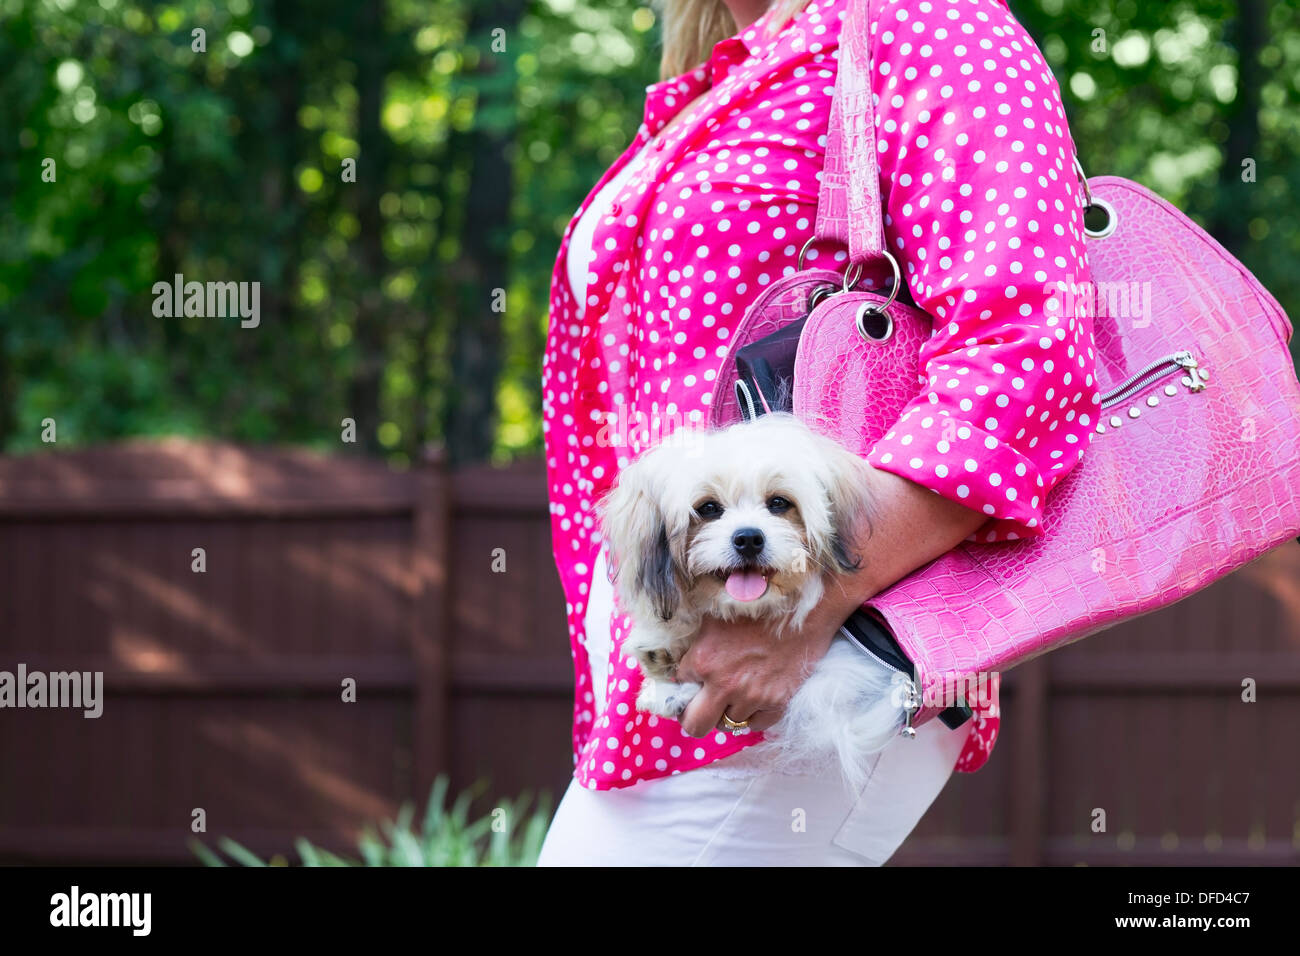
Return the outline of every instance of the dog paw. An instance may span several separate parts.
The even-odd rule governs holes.
[[[637,710],[675,719],[679,718],[694,697],[702,689],[700,684],[692,683],[674,683],[660,680],[646,679],[636,701]]]
[[[702,686],[694,683],[685,683],[681,684],[668,684],[667,686],[674,689],[666,701],[666,715],[675,718],[680,717],[693,698],[702,690]]]
[[[671,682],[678,662],[668,650],[661,648],[655,648],[642,651],[637,655],[638,662],[643,673],[649,679],[664,682]]]

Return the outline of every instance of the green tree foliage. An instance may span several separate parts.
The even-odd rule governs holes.
[[[1300,274],[1292,267],[1300,250],[1300,6],[1293,0],[1168,0],[1164,2],[1064,0],[1012,1],[1012,8],[1038,42],[1062,88],[1081,160],[1089,175],[1118,174],[1147,185],[1193,217],[1254,272],[1293,318],[1300,314]],[[1292,342],[1293,354],[1300,355],[1300,337]]]
[[[504,22],[472,18],[478,3],[398,0],[360,4],[328,0],[132,3],[121,0],[0,1],[0,352],[0,441],[8,451],[38,447],[40,420],[55,417],[61,442],[77,443],[135,434],[181,433],[337,447],[341,418],[357,419],[359,442],[401,461],[443,430],[455,330],[491,320],[494,288],[505,290],[499,381],[479,383],[503,410],[494,446],[500,453],[539,445],[537,373],[557,231],[638,124],[654,17],[633,2],[496,4]],[[231,318],[155,318],[151,287],[177,273],[197,281],[260,281],[261,324],[246,330]],[[466,204],[475,180],[474,135],[486,131],[503,151],[506,179],[485,186],[506,199],[500,222],[477,221]],[[42,181],[45,158],[55,160],[55,181]],[[356,160],[356,182],[344,182],[343,164]],[[196,53],[193,30],[205,30],[206,51]],[[467,247],[491,261],[469,261]]]
[[[358,448],[408,462],[429,439],[450,438],[454,457],[508,456],[541,446],[538,381],[550,276],[560,232],[591,186],[634,134],[658,58],[655,14],[640,0],[240,0],[157,3],[122,0],[0,0],[0,447],[14,452],[39,447],[41,419],[54,417],[63,443],[82,443],[138,434],[176,433],[336,447],[342,418],[357,419]],[[1300,34],[1296,0],[1012,0],[1062,84],[1082,160],[1089,173],[1127,175],[1156,189],[1202,222],[1252,268],[1293,315],[1300,306],[1296,191],[1300,183]],[[188,280],[261,282],[261,325],[241,330],[237,318],[155,317],[151,286],[180,272]],[[355,183],[342,175],[355,159]]]

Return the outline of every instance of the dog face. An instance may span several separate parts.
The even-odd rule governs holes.
[[[616,563],[621,605],[638,621],[651,617],[692,627],[701,613],[719,617],[782,617],[796,629],[822,596],[828,577],[857,567],[856,558],[847,551],[858,520],[867,514],[865,463],[836,443],[813,432],[789,414],[771,414],[715,432],[693,433],[687,442],[670,442],[651,449],[623,470],[601,510],[602,529]]]

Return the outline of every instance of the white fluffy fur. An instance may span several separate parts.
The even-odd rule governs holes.
[[[700,687],[672,682],[672,669],[690,647],[703,617],[763,619],[782,636],[796,633],[844,569],[837,541],[850,540],[862,517],[871,515],[862,460],[787,414],[772,414],[718,431],[688,433],[649,450],[621,472],[617,485],[601,505],[602,529],[614,561],[620,604],[635,624],[623,648],[638,659],[646,676],[637,707],[676,720]],[[814,770],[836,762],[846,784],[856,791],[864,784],[871,756],[887,744],[901,727],[903,712],[896,673],[839,635],[825,658],[814,667],[763,744],[782,769]],[[755,601],[736,601],[724,588],[725,575],[745,563],[731,543],[740,528],[761,530],[765,543],[758,560],[768,581],[767,592]],[[720,517],[704,521],[694,509],[708,499],[724,508]],[[776,514],[767,505],[778,494],[794,506]]]

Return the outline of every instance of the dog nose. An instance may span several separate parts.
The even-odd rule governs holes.
[[[765,541],[763,533],[758,528],[744,528],[738,530],[733,534],[732,541],[734,549],[743,558],[750,560],[757,558],[763,549]]]

